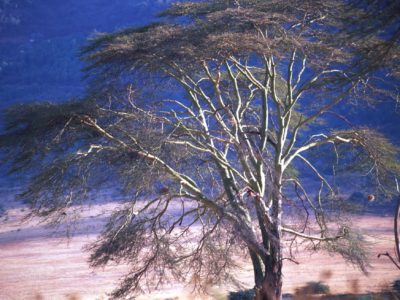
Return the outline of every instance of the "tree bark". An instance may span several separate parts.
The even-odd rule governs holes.
[[[282,249],[281,245],[280,240],[281,235],[279,231],[279,226],[274,226],[273,233],[276,239],[269,241],[269,253],[263,260],[265,265],[264,276],[261,282],[256,280],[255,297],[256,300],[282,300]]]
[[[256,286],[255,291],[255,300],[282,300],[282,279],[281,272],[282,266],[279,261],[278,264],[274,266],[270,266],[273,268],[269,268],[263,279],[261,286]]]
[[[255,300],[282,300],[282,251],[281,238],[282,234],[281,229],[282,197],[281,188],[282,174],[280,166],[276,170],[279,170],[275,183],[276,189],[273,194],[272,215],[272,221],[270,224],[267,220],[264,224],[268,230],[269,237],[267,241],[264,240],[264,244],[268,244],[268,253],[263,260],[265,267],[264,276],[261,285],[256,283],[255,294]]]

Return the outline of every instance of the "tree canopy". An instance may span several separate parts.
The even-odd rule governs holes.
[[[351,228],[349,215],[344,214],[349,208],[335,179],[341,171],[353,179],[358,174],[376,186],[381,193],[389,194],[400,171],[397,147],[376,130],[351,124],[337,107],[363,109],[353,103],[392,96],[396,91],[390,88],[397,79],[393,62],[398,60],[397,15],[378,19],[372,27],[356,27],[372,13],[369,9],[377,4],[335,1],[305,1],[217,0],[176,3],[160,15],[160,23],[94,37],[82,52],[89,82],[88,97],[60,104],[42,103],[16,106],[8,110],[6,131],[1,137],[0,144],[12,162],[11,171],[30,173],[31,183],[21,197],[29,200],[34,213],[60,222],[69,216],[63,212],[90,198],[102,187],[118,186],[127,200],[111,217],[98,241],[92,245],[91,265],[100,267],[112,261],[130,263],[131,269],[111,296],[120,298],[142,291],[143,287],[155,288],[173,278],[192,284],[198,288],[227,281],[237,282],[232,273],[239,255],[248,255],[254,267],[256,299],[281,299],[282,263],[285,259],[295,261],[291,247],[297,242],[308,243],[312,249],[337,252],[366,272],[368,265],[362,236]],[[391,46],[379,64],[370,56],[386,45]],[[393,27],[397,32],[388,37],[379,35]],[[354,12],[354,25],[345,18]],[[383,6],[389,12],[393,11],[392,3]],[[391,71],[385,78],[381,71]],[[363,181],[354,179],[354,186]]]

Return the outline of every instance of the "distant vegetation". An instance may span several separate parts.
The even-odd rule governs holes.
[[[142,25],[152,20],[155,14],[167,4],[168,0],[119,1],[91,0],[80,1],[70,0],[61,2],[48,0],[0,0],[0,76],[1,80],[0,99],[0,109],[17,102],[45,99],[55,101],[82,95],[84,86],[81,72],[82,64],[78,58],[82,46],[89,37],[97,32],[110,31],[130,26]]]

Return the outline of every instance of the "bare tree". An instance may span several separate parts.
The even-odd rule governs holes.
[[[110,219],[98,241],[92,245],[91,266],[102,266],[111,261],[129,263],[132,267],[112,296],[120,298],[142,291],[143,287],[155,288],[173,278],[188,282],[199,288],[224,281],[235,281],[232,272],[238,256],[246,252],[254,268],[256,299],[280,299],[282,292],[282,264],[285,259],[295,261],[290,249],[297,241],[308,243],[313,250],[323,249],[339,253],[365,271],[367,266],[362,236],[350,229],[349,220],[340,212],[346,204],[341,198],[333,176],[338,172],[361,173],[386,192],[385,183],[399,173],[398,149],[381,134],[369,128],[352,126],[335,107],[350,104],[364,85],[366,72],[353,67],[358,44],[341,46],[331,41],[341,21],[334,16],[344,14],[347,5],[337,1],[293,1],[289,2],[248,0],[232,1],[223,0],[176,4],[162,14],[166,22],[95,37],[82,54],[88,64],[87,73],[91,83],[88,99],[60,104],[40,104],[17,106],[7,111],[7,132],[1,138],[1,144],[13,161],[13,171],[28,170],[33,180],[22,196],[31,201],[33,212],[56,221],[69,217],[64,210],[87,199],[102,186],[118,184],[129,199]],[[315,187],[304,181],[303,172],[313,173]]]

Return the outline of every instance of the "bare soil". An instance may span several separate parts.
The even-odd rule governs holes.
[[[88,253],[82,248],[95,239],[103,226],[105,218],[115,205],[111,203],[84,208],[84,220],[79,224],[71,238],[65,238],[65,232],[54,233],[54,229],[50,228],[34,219],[28,222],[20,223],[27,211],[20,207],[9,208],[0,219],[0,299],[107,299],[107,293],[113,289],[126,268],[125,266],[111,266],[104,269],[91,270],[87,263]],[[296,256],[297,264],[285,260],[284,269],[284,293],[294,293],[296,289],[303,286],[310,281],[322,281],[330,287],[332,293],[344,293],[349,292],[358,293],[380,291],[399,277],[400,273],[386,257],[378,259],[376,254],[389,251],[393,254],[392,217],[369,216],[354,216],[355,224],[367,234],[367,238],[371,243],[371,266],[368,277],[355,267],[343,261],[341,257],[321,252],[315,253],[300,251]],[[194,299],[189,290],[176,283],[157,293],[143,295],[140,299]],[[247,262],[243,262],[243,269],[238,271],[238,276],[247,287],[252,287],[252,268]],[[223,295],[231,287],[212,287],[209,295]]]

